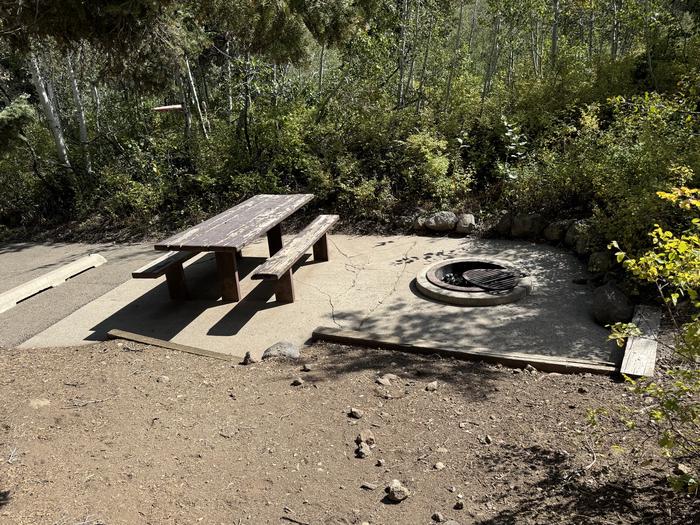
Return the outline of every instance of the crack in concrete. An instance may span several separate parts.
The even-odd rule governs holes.
[[[298,283],[303,285],[308,286],[313,288],[323,295],[327,297],[331,310],[331,318],[333,322],[339,329],[343,327],[337,322],[335,312],[335,306],[333,302],[332,296],[317,286],[308,282],[301,280],[297,280]]]
[[[377,310],[396,290],[399,282],[405,272],[407,266],[410,261],[409,260],[408,254],[416,245],[418,241],[414,241],[405,251],[402,258],[403,265],[401,270],[397,276],[390,290],[379,300],[375,304],[363,318],[358,326],[361,328],[373,312]]]

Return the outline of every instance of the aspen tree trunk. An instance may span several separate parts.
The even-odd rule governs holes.
[[[593,61],[594,41],[595,16],[594,9],[592,7],[589,18],[588,33],[588,60],[591,65]]]
[[[550,53],[551,69],[555,70],[557,64],[558,52],[559,28],[560,6],[559,0],[552,0],[553,16]]]
[[[473,40],[475,34],[477,23],[477,14],[479,7],[479,0],[477,0],[474,2],[471,19],[469,36],[468,43],[468,51],[471,55]]]
[[[98,90],[96,85],[92,84],[91,88],[92,90],[95,118],[95,127],[97,132],[100,133],[101,129],[100,120],[101,102]]]
[[[418,87],[418,95],[416,105],[416,111],[420,112],[423,103],[424,83],[427,66],[435,21],[435,17],[431,15],[431,19],[429,25],[428,35],[423,57]]]
[[[494,14],[493,29],[493,36],[491,48],[485,74],[482,92],[481,101],[482,111],[483,109],[483,103],[491,90],[493,77],[494,77],[497,67],[498,59],[500,52],[500,26],[501,24],[500,13]]]
[[[413,34],[413,44],[411,52],[411,56],[407,78],[404,92],[406,97],[410,93],[412,88],[417,45],[419,32],[420,10],[420,0],[417,0],[415,10],[415,22]]]
[[[452,79],[453,81],[454,70],[460,65],[461,37],[463,21],[464,1],[460,1],[458,24],[454,48],[454,52],[448,74],[445,93],[444,108],[446,109],[450,102]]]
[[[87,127],[84,108],[73,66],[70,51],[66,55],[67,71],[70,83],[75,106],[75,116],[78,123],[81,146],[84,162],[84,166],[87,173],[92,173],[92,168],[89,147],[89,143]]]
[[[322,91],[324,71],[324,61],[325,51],[326,47],[324,42],[321,46],[320,53],[319,67],[318,76],[318,93],[320,94]]]
[[[621,4],[621,0],[612,0],[612,7],[613,11],[612,26],[610,48],[610,53],[612,61],[617,60],[619,47],[619,32],[620,28],[619,17],[619,11]]]
[[[399,77],[398,82],[397,107],[402,107],[404,103],[404,78],[406,43],[406,22],[408,7],[408,0],[401,0],[400,37],[400,41],[398,63]]]
[[[36,55],[32,52],[29,58],[29,65],[33,84],[37,93],[41,107],[53,137],[60,162],[67,167],[71,167],[69,160],[67,147],[58,115],[49,97],[40,69]]]
[[[185,58],[185,62],[190,92],[194,102],[200,122],[201,128],[206,139],[209,140],[206,122],[200,104],[196,88],[191,70],[189,63],[189,59]]]
[[[226,72],[227,94],[227,119],[230,125],[232,121],[233,111],[233,96],[232,75],[232,71],[230,51],[230,39],[227,35],[226,48]]]

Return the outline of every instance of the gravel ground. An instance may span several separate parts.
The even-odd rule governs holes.
[[[675,495],[666,488],[665,477],[673,467],[656,456],[653,445],[639,446],[639,436],[616,425],[593,429],[586,424],[588,409],[617,407],[620,402],[633,403],[625,385],[601,376],[547,374],[383,351],[322,344],[303,349],[301,361],[267,361],[246,366],[125,342],[113,341],[75,348],[0,351],[0,400],[0,523],[17,524],[215,523],[326,524],[432,524],[435,512],[460,524],[559,523],[698,523],[698,500]],[[399,503],[392,502],[383,490],[396,478],[411,494]],[[362,432],[366,443],[376,442],[366,458],[356,458],[356,437]],[[359,419],[347,415],[352,407],[364,412]]]

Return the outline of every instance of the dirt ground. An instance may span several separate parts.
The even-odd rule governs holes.
[[[640,440],[619,426],[590,428],[586,422],[589,408],[613,409],[632,398],[625,385],[604,376],[548,374],[382,351],[320,344],[304,349],[301,361],[271,361],[245,366],[131,343],[113,341],[85,347],[35,350],[0,349],[0,524],[173,524],[177,523],[238,524],[432,524],[436,512],[461,524],[558,523],[693,523],[698,515],[698,500],[672,494],[664,482],[674,465],[657,458],[650,440],[640,449]],[[355,437],[363,430],[371,430],[377,442],[368,458],[355,457]],[[412,493],[399,504],[389,502],[383,489],[398,478]],[[388,387],[375,383],[379,374],[397,374]],[[365,412],[359,420],[347,415],[352,406]],[[430,382],[437,381],[437,391],[425,390]],[[304,384],[291,385],[298,376]]]

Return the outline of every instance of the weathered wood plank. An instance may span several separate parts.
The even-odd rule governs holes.
[[[169,268],[174,265],[183,263],[198,253],[195,252],[169,252],[140,268],[132,273],[132,277],[144,279],[149,278],[156,278],[166,274]]]
[[[75,261],[18,286],[6,292],[0,294],[0,313],[8,310],[12,308],[18,303],[42,291],[52,288],[61,284],[70,278],[91,268],[97,267],[105,263],[106,259],[102,256],[98,254],[93,254],[81,258]]]
[[[169,238],[155,245],[156,250],[221,251],[234,251],[239,250],[281,222],[314,198],[312,194],[294,194],[292,195],[258,195],[202,223]]]
[[[336,215],[320,215],[301,232],[279,251],[256,269],[251,276],[252,279],[278,279],[286,273],[312,245],[313,245],[337,222],[339,217]]]
[[[132,341],[148,345],[159,347],[191,354],[206,357],[227,361],[232,361],[237,359],[235,356],[213,351],[197,348],[155,338],[134,333],[117,329],[113,329],[107,332],[108,338],[115,339],[120,339]]]
[[[653,376],[654,372],[657,346],[657,335],[659,330],[661,318],[661,310],[656,307],[638,305],[635,309],[635,314],[632,321],[641,331],[642,335],[638,337],[629,337],[627,341],[620,372],[631,377]]]
[[[436,354],[459,359],[482,361],[492,363],[498,363],[517,368],[521,368],[529,364],[541,371],[547,372],[570,373],[586,373],[611,374],[618,371],[612,362],[570,360],[554,356],[516,353],[503,353],[481,348],[464,348],[454,347],[447,343],[422,340],[405,340],[396,336],[372,334],[364,332],[328,327],[317,327],[312,334],[313,339],[351,345],[356,345],[422,354]]]

